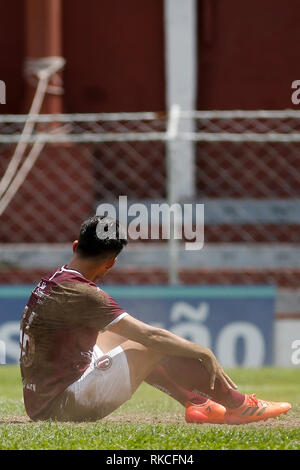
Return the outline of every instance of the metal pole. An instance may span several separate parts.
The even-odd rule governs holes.
[[[178,181],[180,177],[177,158],[176,157],[176,147],[178,143],[176,139],[178,132],[180,117],[180,108],[178,105],[174,104],[171,108],[169,115],[169,119],[167,133],[167,181],[167,196],[168,204],[170,208],[178,202],[178,194],[177,189]],[[179,229],[179,224],[177,211],[175,210],[173,222],[170,217],[170,238],[168,242],[168,258],[169,262],[168,267],[168,278],[169,284],[174,285],[179,284],[179,242],[175,237],[175,235]]]
[[[197,0],[164,0],[165,29],[166,91],[167,108],[171,109],[169,125],[170,136],[167,147],[167,197],[170,205],[185,199],[192,200],[195,196],[195,166],[194,143],[186,141],[178,141],[172,133],[172,126],[176,126],[176,114],[179,105],[183,111],[195,109],[197,86]],[[175,220],[173,231],[168,247],[169,251],[169,284],[179,284],[179,255],[180,241],[175,239],[174,235],[179,227]],[[188,132],[194,132],[194,119],[184,119],[181,123],[181,130]],[[177,108],[173,106],[173,103],[178,103]]]

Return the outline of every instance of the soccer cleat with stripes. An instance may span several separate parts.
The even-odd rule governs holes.
[[[186,404],[185,418],[187,423],[197,423],[201,424],[205,423],[218,424],[224,424],[224,416],[226,411],[225,407],[209,399],[203,404],[194,404],[188,401]]]
[[[285,413],[291,409],[291,404],[286,402],[274,402],[266,401],[255,398],[255,394],[250,395],[245,395],[245,399],[244,404],[239,407],[235,409],[227,409],[224,418],[225,423],[230,424],[245,424],[269,419],[270,418],[275,418],[281,414]]]

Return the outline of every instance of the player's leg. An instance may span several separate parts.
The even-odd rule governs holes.
[[[125,351],[129,366],[134,390],[144,380],[151,379],[149,380],[157,385],[161,378],[167,376],[173,384],[177,384],[181,389],[185,389],[190,392],[195,390],[194,394],[206,393],[205,402],[208,395],[212,393],[222,400],[225,398],[223,396],[227,391],[224,386],[220,391],[221,398],[219,395],[219,384],[217,384],[215,391],[211,391],[209,385],[209,377],[206,370],[198,360],[172,356],[164,356],[138,343],[128,340],[124,341],[123,337],[108,331],[98,335],[97,344],[104,353],[108,353],[112,349],[117,346],[121,346]],[[237,393],[232,400],[225,399],[226,405],[238,407],[243,401],[244,395]],[[166,382],[162,382],[163,389]],[[228,391],[230,397],[232,391]],[[161,368],[155,367],[160,364]]]
[[[225,388],[220,382],[216,381],[214,389],[211,391],[209,374],[199,360],[173,356],[165,356],[160,353],[133,341],[127,340],[112,351],[107,352],[108,356],[114,354],[114,351],[118,351],[117,360],[118,356],[123,362],[123,368],[126,368],[125,362],[127,362],[132,394],[157,366],[160,363],[164,366],[169,376],[173,380],[182,385],[189,390],[195,390],[199,393],[203,393],[209,397],[214,401],[229,409],[238,408],[243,405],[246,396],[234,390]],[[109,396],[110,402],[106,408],[112,411],[122,404],[125,400],[118,402],[114,397],[119,396],[116,392],[118,387],[121,389],[126,380],[125,375],[122,376],[114,374],[115,385],[110,388]],[[112,384],[110,378],[110,385]]]
[[[158,365],[156,366],[145,379],[148,384],[166,393],[179,402],[184,406],[189,401],[200,404],[206,402],[208,398],[203,397],[184,389],[183,387],[178,386],[174,381],[170,379],[162,366]],[[128,340],[125,338],[109,331],[99,334],[97,340],[97,344],[104,353],[105,353]]]
[[[185,418],[187,422],[200,423],[223,423],[226,410],[223,406],[209,399],[208,397],[194,391],[188,389],[178,384],[176,379],[170,377],[162,364],[159,364],[152,369],[148,376],[145,377],[144,381],[150,385],[167,394],[184,406],[185,410]],[[97,344],[105,354],[115,347],[123,344],[126,340],[125,338],[109,331],[107,331],[98,335]],[[139,368],[140,370],[140,364],[131,367],[134,369]],[[138,356],[135,356],[138,361]]]
[[[120,344],[125,352],[130,371],[130,378],[133,391],[144,381],[158,389],[166,393],[179,402],[185,407],[185,417],[187,422],[200,423],[224,423],[225,407],[218,403],[201,394],[178,384],[176,377],[170,377],[163,365],[160,364],[163,357],[154,353],[154,351],[137,343],[129,341],[122,342],[124,338],[108,331],[99,335],[97,340],[97,344],[104,353],[109,353],[110,349]]]
[[[287,411],[292,407],[287,403],[275,403],[258,400],[254,397],[241,394],[235,390],[225,388],[217,379],[213,391],[210,387],[209,382],[209,375],[202,363],[198,360],[181,357],[169,356],[164,357],[158,353],[137,343],[130,341],[125,341],[122,345],[129,366],[132,388],[133,392],[139,385],[160,362],[167,372],[168,376],[178,384],[186,389],[207,395],[214,401],[223,405],[227,409],[225,421],[237,424],[241,422],[250,422],[277,416],[282,413]]]
[[[196,405],[202,405],[208,402],[208,398],[202,395],[190,391],[179,385],[175,381],[170,378],[162,365],[158,364],[145,379],[145,382],[154,387],[167,394],[177,401],[185,407],[188,407],[188,414],[191,414],[191,403],[194,407],[193,412],[194,420],[197,413]],[[109,331],[99,334],[97,340],[97,344],[104,353],[106,353],[117,346],[125,342],[126,338]],[[217,407],[219,412],[221,408]]]
[[[157,364],[161,364],[169,377],[180,386],[200,394],[203,393],[212,400],[224,406],[227,410],[224,417],[224,421],[228,423],[237,424],[265,420],[279,415],[288,411],[292,406],[288,403],[274,403],[256,399],[254,395],[249,396],[242,394],[235,390],[226,388],[222,383],[216,380],[213,391],[210,387],[209,374],[205,368],[199,360],[173,356],[166,356],[161,358],[150,349],[130,341],[122,343],[131,372],[132,381],[136,389],[142,381],[146,379],[150,373],[152,367],[157,369]]]

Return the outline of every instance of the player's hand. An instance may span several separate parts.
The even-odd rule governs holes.
[[[233,389],[231,388],[237,389],[237,386],[232,380],[224,371],[214,355],[209,349],[201,359],[203,365],[209,373],[210,388],[213,390],[214,389],[216,380],[218,380],[228,389]]]

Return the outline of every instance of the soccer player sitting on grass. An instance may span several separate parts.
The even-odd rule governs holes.
[[[245,395],[238,392],[237,387],[224,371],[211,351],[207,348],[188,341],[166,330],[151,326],[136,319],[126,312],[104,291],[96,285],[115,264],[118,255],[127,243],[116,221],[95,215],[82,224],[78,239],[73,244],[73,256],[69,264],[60,268],[42,280],[33,291],[23,314],[21,325],[21,353],[20,362],[26,411],[32,420],[54,419],[64,421],[83,421],[100,419],[108,415],[129,399],[143,381],[163,391],[185,406],[186,422],[242,424],[272,418],[288,411],[292,406],[288,403],[275,403],[257,399],[254,395]]]

